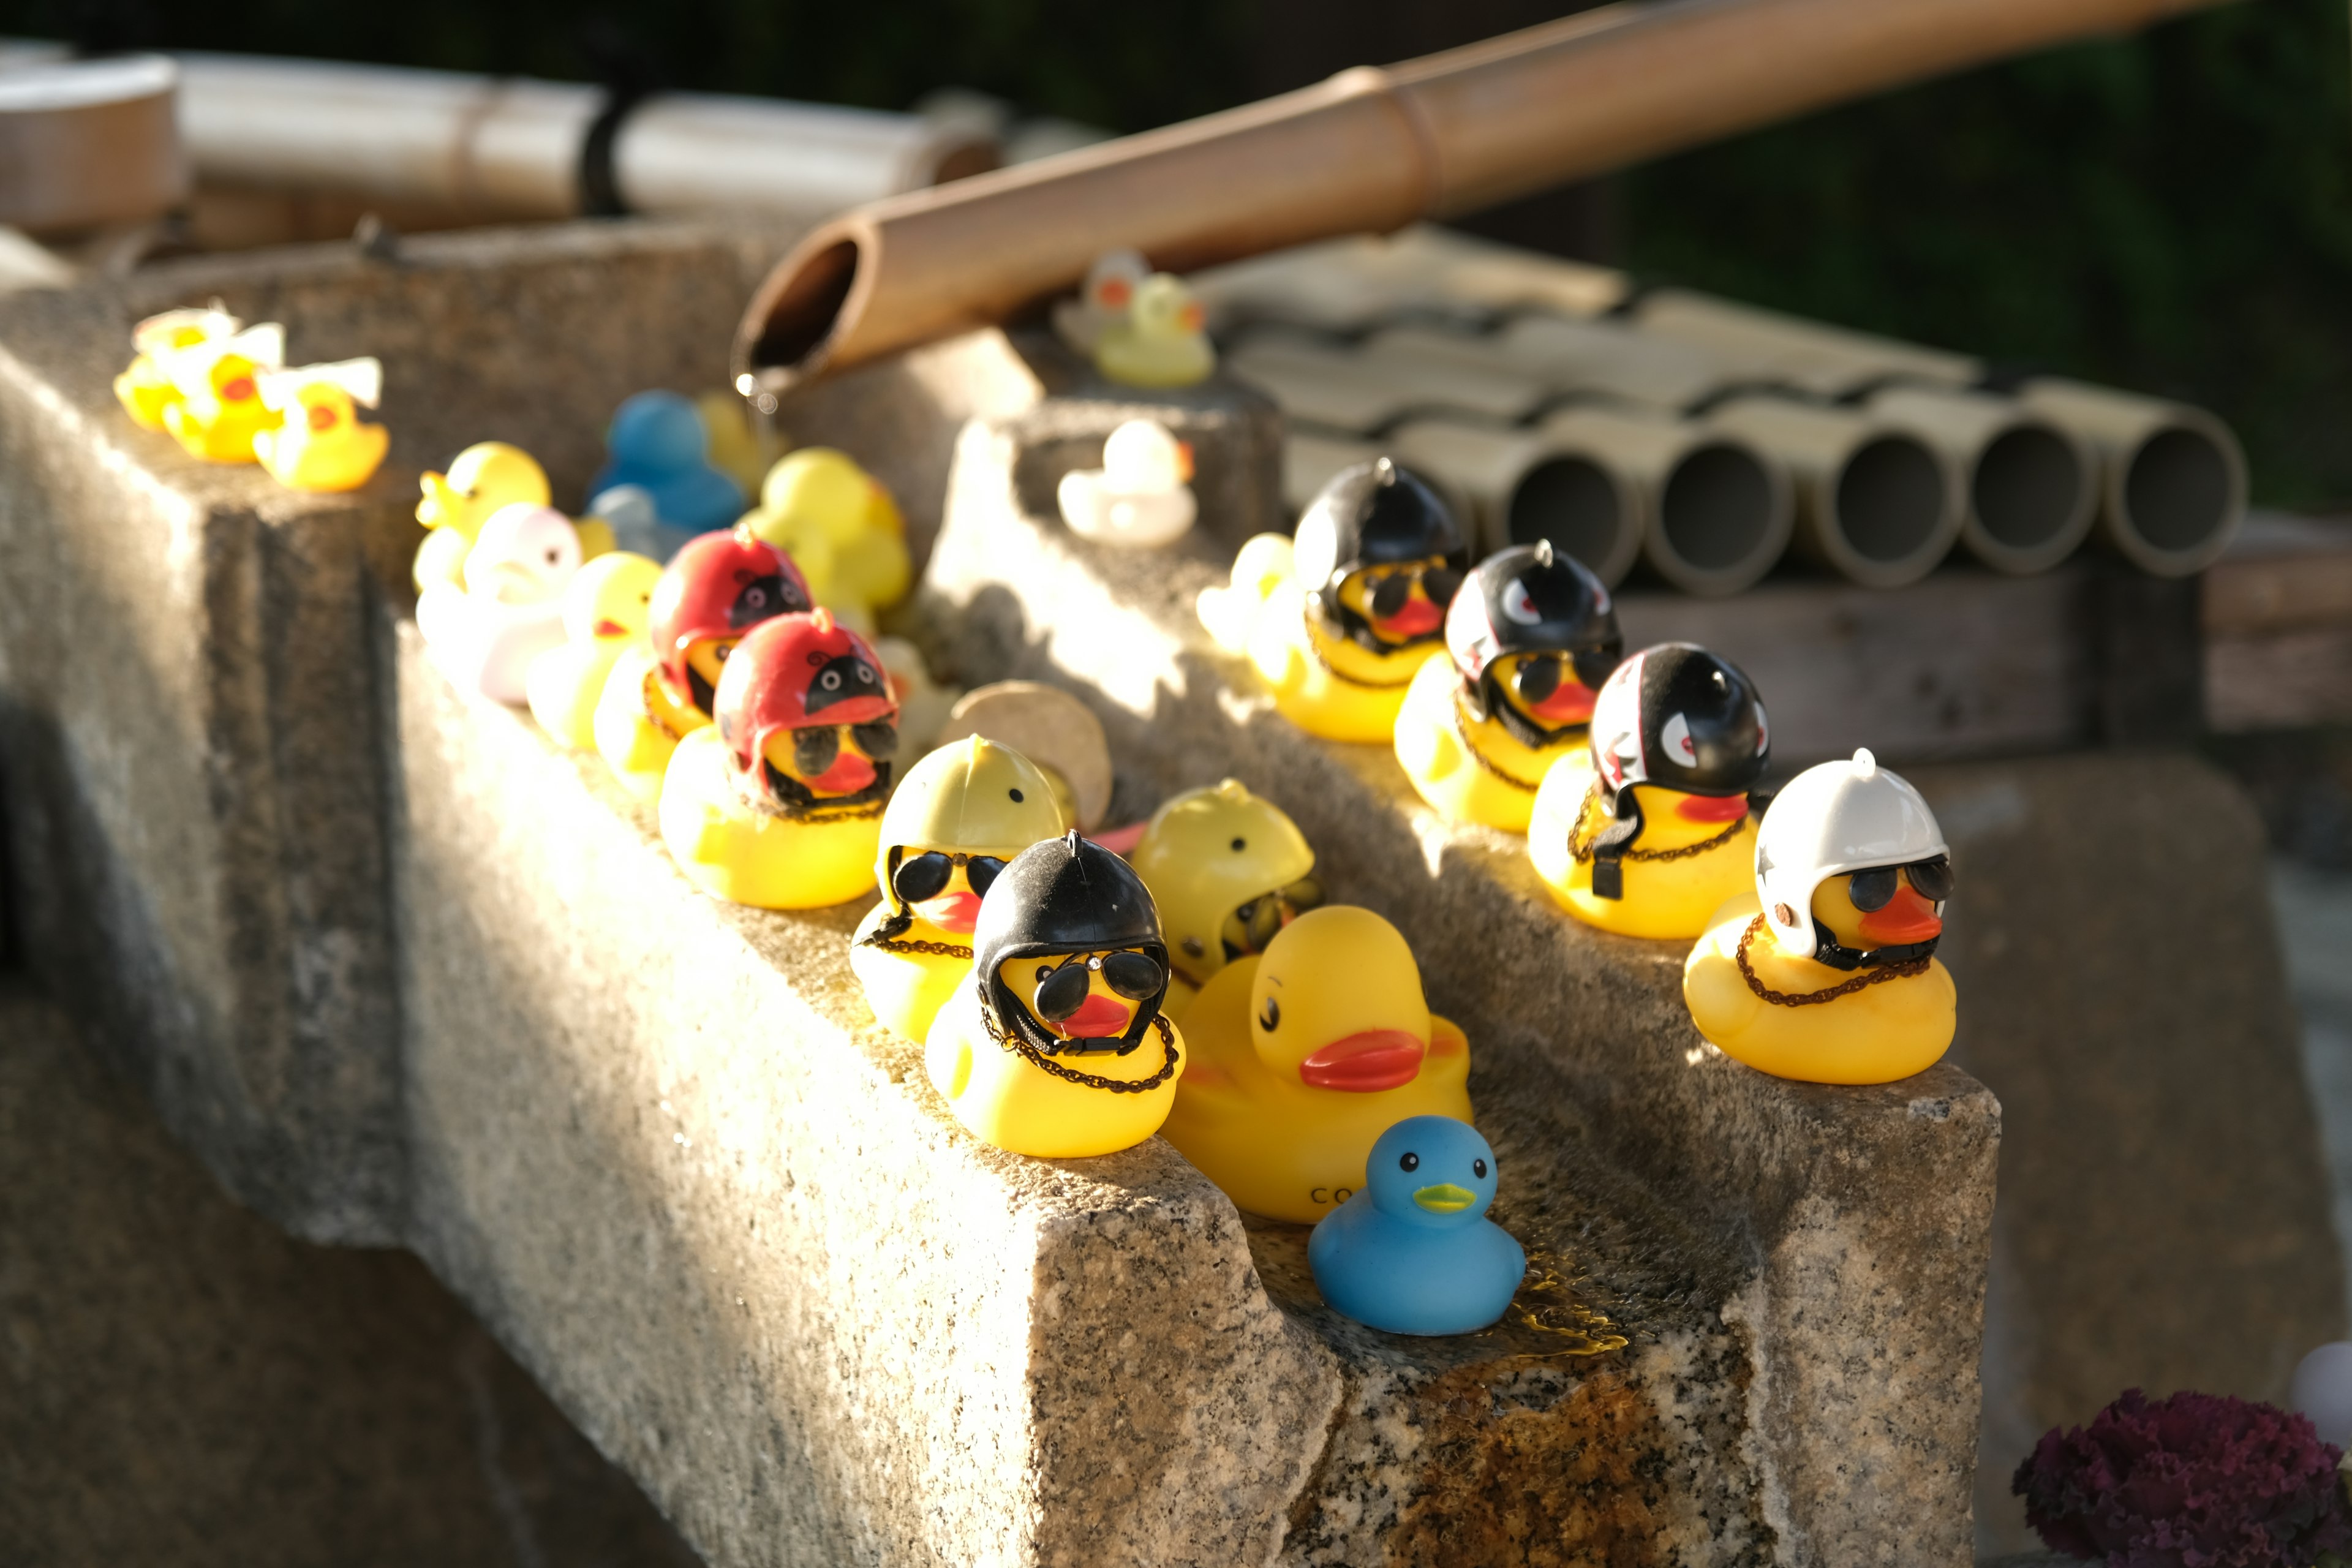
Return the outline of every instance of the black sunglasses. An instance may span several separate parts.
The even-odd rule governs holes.
[[[828,771],[839,758],[845,732],[869,759],[886,759],[896,753],[898,739],[895,721],[879,721],[854,725],[819,725],[798,728],[793,732],[795,767],[803,776],[817,776]]]
[[[919,903],[937,896],[945,889],[955,867],[964,867],[968,884],[974,894],[984,897],[998,875],[1003,871],[1008,862],[1001,858],[928,850],[901,861],[892,873],[891,887],[901,900],[908,904]]]
[[[1577,682],[1596,691],[1616,667],[1616,660],[1608,653],[1598,650],[1574,650],[1564,654],[1548,653],[1524,658],[1513,673],[1513,686],[1518,696],[1534,705],[1548,700],[1560,688],[1564,669],[1572,668]]]
[[[1443,609],[1448,605],[1463,582],[1463,574],[1448,564],[1432,567],[1417,566],[1368,574],[1370,587],[1369,602],[1374,614],[1383,619],[1391,617],[1402,609],[1408,599],[1412,583],[1419,581],[1429,602]]]
[[[1875,868],[1852,873],[1848,896],[1857,910],[1866,913],[1885,908],[1896,893],[1898,870],[1928,902],[1939,904],[1949,899],[1953,887],[1953,876],[1948,857],[1937,857],[1902,867]]]
[[[1145,1001],[1160,994],[1166,984],[1166,970],[1158,961],[1144,953],[1119,950],[1097,958],[1075,957],[1046,973],[1034,990],[1033,1007],[1039,1019],[1058,1023],[1076,1012],[1088,994],[1090,972],[1099,971],[1112,991],[1133,1001]]]
[[[1245,934],[1249,951],[1261,952],[1281,930],[1285,912],[1296,915],[1321,906],[1325,897],[1318,880],[1307,878],[1244,903],[1234,908],[1232,916]]]

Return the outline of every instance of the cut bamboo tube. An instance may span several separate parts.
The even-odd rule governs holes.
[[[743,390],[771,389],[960,331],[994,323],[1076,285],[1097,254],[1129,246],[1168,270],[1188,271],[1339,234],[1392,231],[1421,216],[1462,213],[1889,87],[2084,35],[2140,26],[2211,0],[1657,0],[1589,12],[1384,70],[1360,67],[1308,89],[1213,116],[864,207],[820,227],[778,266],[754,296],[737,339],[736,365]]]
[[[1582,450],[1606,455],[1609,464],[1630,481],[1641,499],[1643,558],[1658,575],[1687,592],[1703,596],[1724,596],[1751,586],[1777,563],[1790,544],[1794,524],[1794,489],[1787,467],[1737,433],[1649,409],[1579,404],[1550,416],[1538,427],[1544,435]]]
[[[2078,548],[2093,524],[2099,491],[2097,458],[2088,445],[2052,419],[2007,398],[1974,392],[1897,385],[1877,394],[1865,405],[1870,412],[1924,436],[1942,451],[1961,475],[1964,501],[1960,542],[1979,563],[2007,574],[2026,575],[2052,569]]]
[[[1401,462],[1442,481],[1467,498],[1475,520],[1478,554],[1547,538],[1610,585],[1621,581],[1640,555],[1644,501],[1638,483],[1595,444],[1547,432],[1509,429],[1432,418],[1408,421],[1391,433],[1386,446]]]
[[[2090,443],[2102,459],[2098,535],[2109,547],[2150,574],[2164,576],[2193,575],[2218,558],[2244,521],[2248,476],[2242,448],[2228,426],[2200,408],[2053,378],[2031,381],[2019,393],[2021,403]]]
[[[1709,354],[1747,379],[1775,381],[1826,397],[1843,397],[1882,382],[1900,380],[1964,388],[1982,379],[1983,364],[1974,358],[1832,326],[1685,290],[1665,289],[1643,296],[1633,313],[1643,332],[1687,345]]]
[[[1433,225],[1415,225],[1390,236],[1361,236],[1303,246],[1198,273],[1190,281],[1219,333],[1257,322],[1285,323],[1336,332],[1354,332],[1406,319],[1459,319],[1523,310],[1543,310],[1580,318],[1610,310],[1624,299],[1630,285],[1622,272],[1498,245]]]
[[[1876,587],[1902,586],[1927,574],[1948,553],[1961,526],[1960,484],[1956,468],[1923,437],[1874,416],[1764,395],[1735,397],[1713,410],[1709,417],[1717,426],[1744,437],[1786,463],[1797,485],[1798,512],[1795,543],[1801,553],[1856,583]]]

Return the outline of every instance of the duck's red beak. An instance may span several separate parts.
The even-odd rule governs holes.
[[[1401,1087],[1416,1078],[1425,1049],[1424,1042],[1402,1029],[1361,1031],[1323,1047],[1304,1059],[1298,1069],[1301,1079],[1309,1086],[1355,1092],[1374,1092]]]
[[[1864,941],[1875,946],[1906,944],[1938,936],[1943,925],[1933,905],[1906,882],[1898,885],[1895,897],[1882,909],[1864,914],[1858,930]]]

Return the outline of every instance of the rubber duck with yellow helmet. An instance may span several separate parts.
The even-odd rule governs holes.
[[[941,1005],[971,972],[973,931],[984,896],[1008,864],[1032,844],[1062,837],[1070,827],[1042,770],[1019,752],[974,734],[930,752],[908,772],[884,813],[874,877],[883,895],[851,938],[850,961],[877,1020],[896,1034],[919,1043],[925,1039]]]
[[[1187,791],[1170,798],[1155,812],[1130,858],[1159,907],[1174,971],[1166,1007],[1180,1022],[1199,989],[1230,962],[1258,952],[1297,916],[1323,903],[1322,886],[1313,877],[1315,853],[1293,821],[1275,804],[1230,778],[1215,785]]]

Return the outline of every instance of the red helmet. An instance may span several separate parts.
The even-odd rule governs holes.
[[[649,636],[663,675],[674,693],[692,696],[698,706],[709,711],[713,695],[688,668],[687,654],[691,643],[706,638],[739,636],[776,615],[809,610],[814,601],[803,577],[787,554],[747,533],[730,531],[700,535],[682,547],[659,579],[650,604]]]
[[[759,625],[733,649],[718,685],[713,715],[739,774],[746,775],[772,805],[788,811],[872,802],[876,810],[889,791],[889,758],[897,749],[898,704],[880,658],[864,640],[821,609],[773,617]],[[763,754],[767,741],[779,731],[795,731],[796,767],[803,778],[794,778],[773,766]]]

